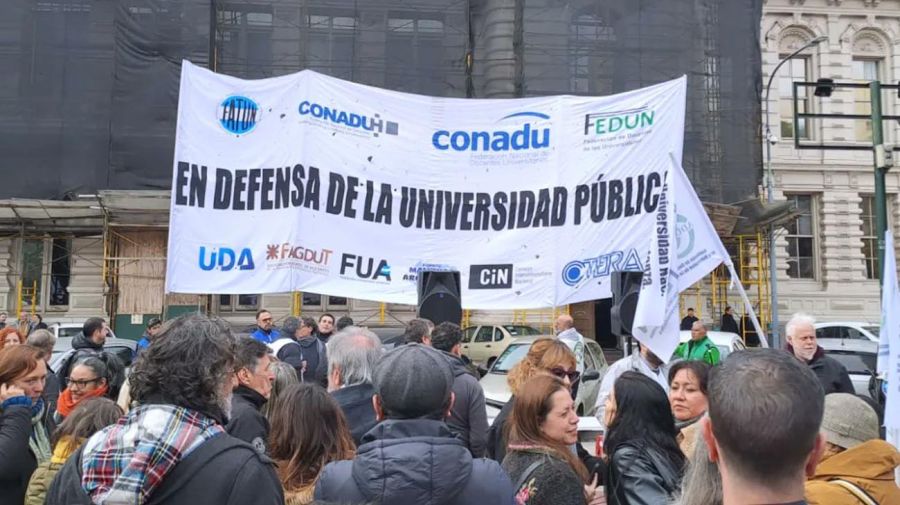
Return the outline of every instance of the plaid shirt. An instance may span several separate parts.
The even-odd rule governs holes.
[[[94,503],[139,504],[145,503],[154,490],[181,459],[208,440],[224,432],[223,427],[213,420],[195,411],[171,405],[145,405],[134,409],[119,420],[117,424],[108,427],[95,434],[85,443],[82,459],[82,486]]]

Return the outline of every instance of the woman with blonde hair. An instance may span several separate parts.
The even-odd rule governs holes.
[[[512,395],[495,419],[489,431],[487,454],[492,459],[502,462],[506,454],[508,434],[507,422],[515,403],[515,399],[522,389],[524,384],[533,377],[540,374],[556,376],[570,389],[580,376],[576,369],[576,358],[571,349],[563,342],[554,338],[543,338],[535,341],[531,346],[526,356],[508,372],[507,381]]]
[[[329,462],[352,459],[355,454],[355,449],[347,422],[339,405],[324,388],[312,383],[302,383],[289,386],[277,399],[270,415],[269,455],[277,464],[277,474],[283,486],[286,505],[306,505],[313,502],[315,486],[321,472]]]

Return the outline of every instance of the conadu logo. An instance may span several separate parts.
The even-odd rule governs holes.
[[[617,111],[585,114],[584,135],[602,135],[648,129],[653,126],[655,118],[655,111],[650,109],[647,105],[639,108]]]
[[[550,131],[549,124],[550,116],[541,112],[527,111],[506,115],[496,122],[502,123],[502,127],[492,130],[441,130],[434,132],[432,139],[433,146],[437,149],[442,151],[501,152],[546,149],[550,146]]]

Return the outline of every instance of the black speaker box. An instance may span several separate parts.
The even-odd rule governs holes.
[[[417,311],[418,317],[431,320],[435,325],[447,321],[460,325],[462,317],[462,312],[460,295],[461,291],[460,276],[459,272],[447,272],[421,271],[418,275],[418,298]]]
[[[616,335],[622,337],[632,336],[632,331],[635,312],[639,296],[643,272],[613,272],[611,276],[612,306],[610,310],[611,332]]]

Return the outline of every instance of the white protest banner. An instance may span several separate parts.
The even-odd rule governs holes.
[[[653,229],[669,152],[680,162],[684,128],[685,78],[608,97],[559,96],[502,100],[438,98],[399,93],[344,81],[308,71],[253,82],[220,75],[185,62],[182,70],[174,164],[166,291],[194,293],[262,293],[304,291],[396,303],[415,304],[417,274],[424,269],[460,271],[463,307],[484,309],[537,308],[610,297],[609,273],[616,270],[644,270],[648,237]]]
[[[896,446],[900,443],[896,436],[900,430],[900,372],[900,324],[900,287],[898,287],[897,268],[893,238],[890,230],[885,230],[885,246],[882,281],[882,309],[877,362],[877,370],[886,382],[886,399],[884,423],[888,436],[888,440]]]

